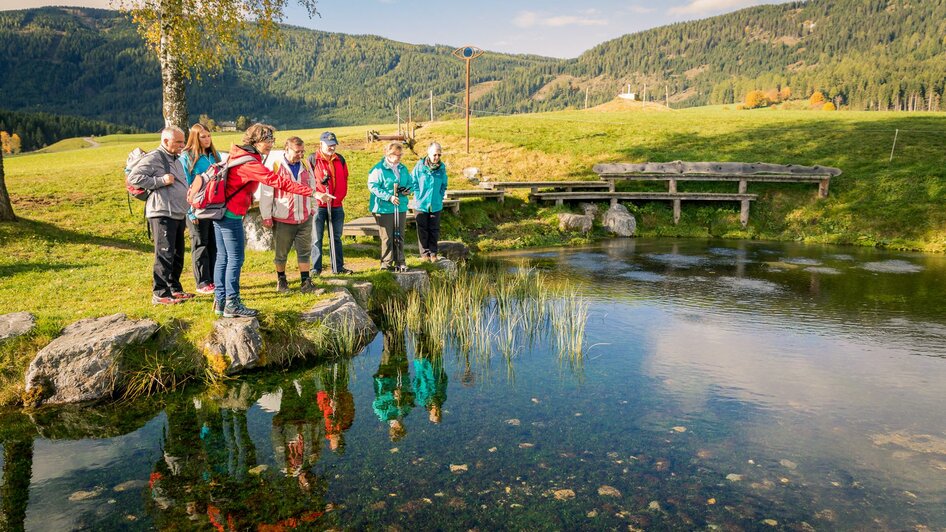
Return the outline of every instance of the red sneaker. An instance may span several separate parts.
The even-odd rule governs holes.
[[[215,290],[215,286],[211,283],[207,283],[197,287],[196,291],[198,294],[202,294],[206,295],[209,294],[213,294]]]
[[[177,304],[181,302],[181,300],[173,297],[164,297],[152,296],[152,305],[172,305]]]
[[[195,294],[184,292],[173,292],[172,294],[173,298],[175,298],[181,301],[187,300],[195,297]]]

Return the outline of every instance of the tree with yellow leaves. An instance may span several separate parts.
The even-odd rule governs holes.
[[[157,54],[161,70],[163,93],[163,117],[167,126],[174,125],[186,130],[188,126],[185,87],[187,81],[204,73],[214,74],[221,70],[226,59],[232,57],[240,62],[240,41],[248,33],[259,47],[275,39],[289,0],[256,0],[249,2],[238,0],[114,0],[122,10],[129,13],[149,48]],[[317,15],[316,0],[296,0],[312,16]]]
[[[824,94],[820,91],[816,91],[809,97],[809,102],[812,107],[816,107],[821,106],[825,103],[825,98]]]
[[[763,91],[759,90],[754,90],[747,93],[745,98],[744,107],[750,109],[769,106],[770,102]]]

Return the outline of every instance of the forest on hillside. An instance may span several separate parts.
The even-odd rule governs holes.
[[[624,36],[596,46],[575,59],[563,60],[533,56],[486,53],[474,63],[473,84],[490,84],[473,103],[476,114],[550,111],[594,105],[613,99],[625,86],[676,107],[742,103],[751,91],[789,92],[802,100],[819,91],[834,108],[862,110],[939,111],[946,84],[946,0],[811,0],[750,8],[703,20],[679,23]],[[246,46],[245,56],[228,64],[220,75],[195,81],[187,90],[191,116],[206,115],[219,123],[243,116],[288,128],[392,122],[399,105],[403,117],[412,98],[415,118],[427,115],[428,99],[432,93],[437,117],[460,116],[464,84],[461,62],[450,56],[451,47],[411,45],[369,35],[356,36],[286,27],[281,41],[268,47]],[[69,115],[152,130],[161,126],[161,90],[158,63],[145,47],[128,18],[113,10],[50,7],[0,13],[0,106],[8,110]],[[31,123],[20,137],[34,147],[54,140]]]

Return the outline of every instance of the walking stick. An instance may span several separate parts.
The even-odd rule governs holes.
[[[331,199],[327,203],[327,212],[328,228],[330,239],[329,248],[330,246],[330,263],[333,274],[339,274],[339,269],[336,258],[335,235],[332,217],[332,210]]]

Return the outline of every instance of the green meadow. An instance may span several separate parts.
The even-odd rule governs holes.
[[[473,188],[459,170],[474,165],[490,180],[522,180],[595,179],[591,168],[596,162],[647,161],[733,161],[835,166],[845,173],[832,180],[828,199],[816,200],[816,186],[751,184],[748,192],[758,193],[746,230],[738,224],[738,204],[684,204],[681,224],[673,225],[669,203],[627,204],[637,218],[640,236],[724,237],[864,245],[938,252],[946,251],[946,124],[939,114],[759,110],[748,111],[715,107],[673,111],[627,110],[613,112],[577,111],[498,117],[473,117],[471,152],[466,154],[463,120],[430,123],[417,131],[417,153],[433,140],[442,142],[453,188]],[[5,158],[6,180],[20,222],[0,224],[0,313],[28,310],[39,317],[39,333],[3,347],[3,382],[19,381],[32,353],[75,319],[122,312],[134,317],[152,317],[167,327],[178,327],[192,345],[199,345],[214,321],[209,296],[169,308],[150,305],[152,249],[143,220],[143,204],[132,199],[130,213],[122,173],[126,154],[137,146],[148,149],[157,145],[157,134],[99,136],[97,146],[73,138],[35,153]],[[513,193],[502,206],[493,200],[464,200],[459,216],[445,215],[442,239],[461,240],[482,250],[581,243],[606,235],[599,227],[589,236],[559,232],[556,214],[570,208],[530,204],[524,191]],[[295,293],[276,296],[271,252],[248,252],[242,281],[244,300],[262,310],[264,328],[308,308],[317,297]],[[393,125],[334,128],[352,173],[345,213],[348,219],[368,215],[367,171],[381,158],[382,143],[366,143],[365,130],[394,131]],[[377,244],[368,239],[346,245],[346,264],[359,272],[357,277],[385,283],[385,275],[377,271]],[[321,130],[278,132],[277,145],[289,135],[299,135],[314,149]],[[731,191],[732,186],[696,183],[681,185],[681,190]],[[217,133],[214,138],[217,149],[226,150],[240,135]],[[413,237],[407,235],[408,264],[418,265]],[[194,289],[188,254],[183,279],[185,289]],[[628,184],[624,188],[662,190],[665,184]],[[298,277],[290,257],[290,286],[298,288]],[[418,156],[408,151],[403,161],[411,169]],[[896,129],[900,130],[892,161],[890,157]]]

